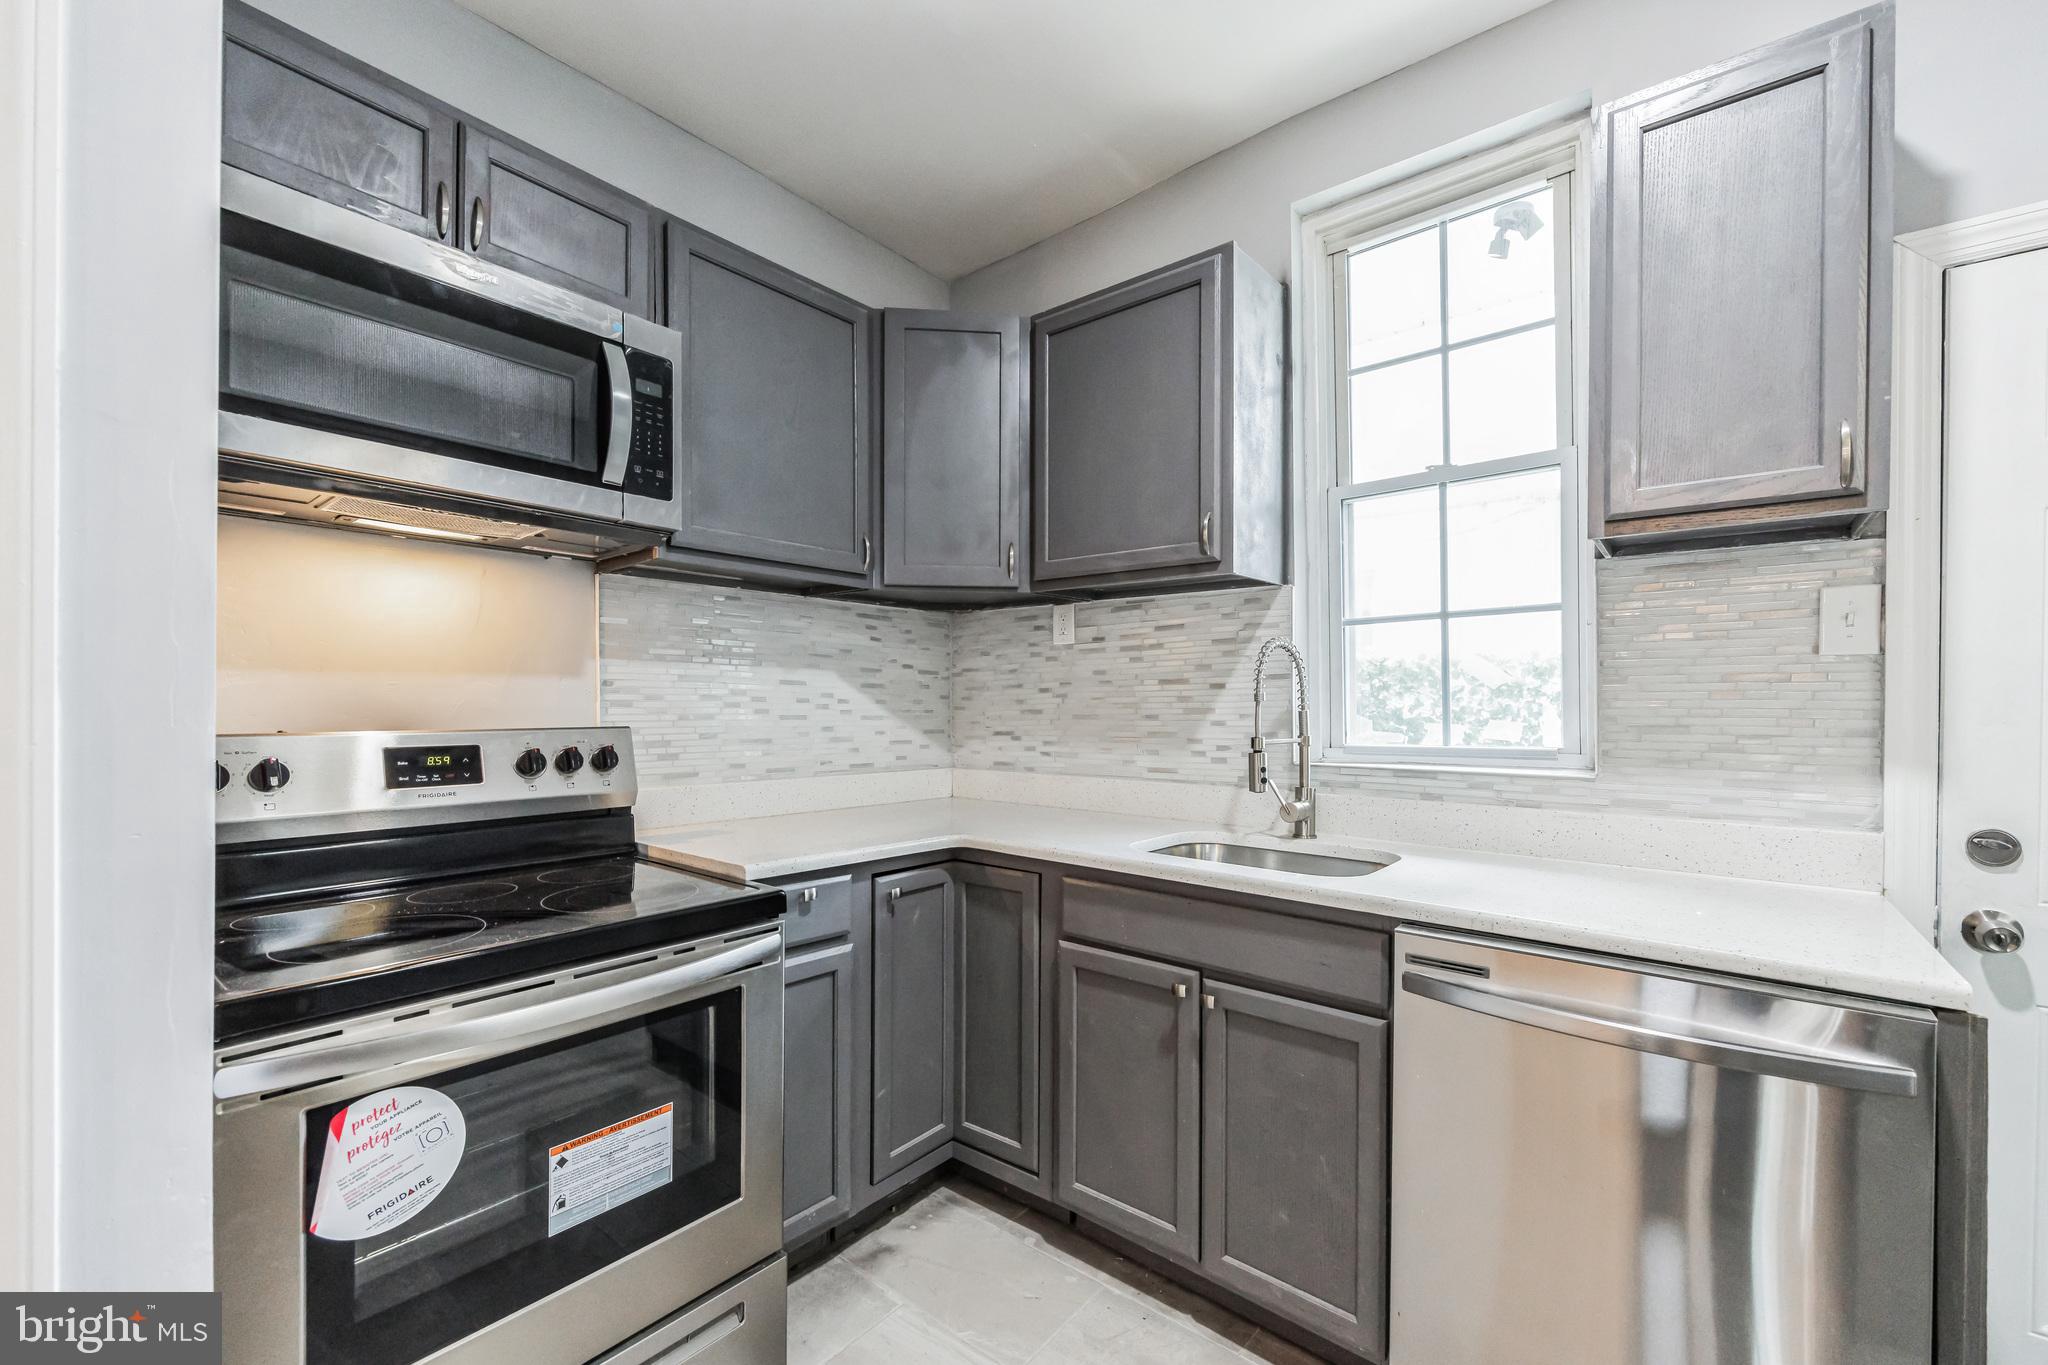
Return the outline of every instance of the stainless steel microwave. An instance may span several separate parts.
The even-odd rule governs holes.
[[[227,512],[288,517],[357,529],[595,557],[665,541],[679,527],[673,450],[682,341],[677,332],[234,168],[224,168],[220,308],[220,503]]]

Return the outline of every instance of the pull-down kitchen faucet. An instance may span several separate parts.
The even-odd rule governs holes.
[[[1291,837],[1312,838],[1315,834],[1315,797],[1311,775],[1311,750],[1307,671],[1299,650],[1288,640],[1273,638],[1264,642],[1256,659],[1254,674],[1252,735],[1247,753],[1247,786],[1253,794],[1270,789],[1279,803],[1281,815],[1289,824]],[[1296,780],[1292,798],[1283,796],[1268,774],[1262,722],[1263,676],[1269,657],[1276,651],[1286,654],[1293,680],[1296,732],[1285,741],[1296,746]]]

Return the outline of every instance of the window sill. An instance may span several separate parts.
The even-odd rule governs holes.
[[[1440,774],[1458,776],[1553,778],[1571,781],[1592,779],[1597,776],[1596,768],[1590,763],[1561,760],[1555,763],[1497,764],[1411,762],[1316,756],[1314,762],[1315,768],[1403,775]]]

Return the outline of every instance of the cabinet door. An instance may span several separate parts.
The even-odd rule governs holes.
[[[852,1212],[851,1154],[853,1065],[853,946],[843,943],[786,958],[784,966],[784,1109],[783,1196],[785,1244],[792,1243]]]
[[[1607,333],[1596,341],[1595,454],[1604,464],[1607,518],[1618,518],[1851,495],[1864,491],[1873,440],[1870,311],[1873,205],[1873,24],[1861,19],[1790,40],[1603,108],[1598,117],[1595,154],[1597,230],[1595,320]]]
[[[1020,318],[892,308],[883,315],[883,499],[882,581],[885,586],[1022,588],[1019,561],[1023,495],[1025,375]]]
[[[1049,580],[1159,567],[1215,563],[1224,414],[1225,268],[1221,252],[1178,264],[1033,319],[1033,579]]]
[[[463,208],[459,231],[463,244],[483,259],[644,317],[653,317],[653,224],[647,205],[591,177],[477,124],[465,122],[461,131]]]
[[[677,450],[682,528],[675,541],[688,549],[867,576],[872,565],[870,389],[870,315],[867,309],[775,265],[683,225],[668,225],[668,324],[683,334],[685,355]]]
[[[1055,1196],[1059,1203],[1105,1226],[1192,1263],[1198,1257],[1199,1033],[1197,972],[1064,941],[1057,946],[1057,1118]]]
[[[871,1181],[878,1182],[949,1142],[953,1134],[955,1103],[952,1029],[955,938],[955,899],[953,883],[945,868],[929,868],[874,878],[874,1011]]]
[[[455,193],[456,126],[453,114],[417,93],[247,7],[230,2],[224,13],[222,162],[423,236],[445,240],[451,232]]]
[[[953,868],[959,895],[959,914],[956,997],[958,1025],[957,1049],[958,1141],[1033,1174],[1039,1170],[1039,962],[1040,894],[1037,874],[960,863]]]
[[[1203,999],[1203,1097],[1202,1268],[1218,1282],[1340,1344],[1374,1357],[1383,1353],[1386,1327],[1386,1023],[1377,1019],[1209,981]]]

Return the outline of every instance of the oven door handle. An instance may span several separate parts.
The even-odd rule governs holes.
[[[634,399],[630,373],[624,347],[617,342],[602,342],[610,390],[610,418],[607,452],[601,475],[601,482],[608,487],[621,487],[625,477],[632,444],[634,420]]]
[[[628,1013],[739,971],[770,963],[781,954],[780,934],[768,935],[640,977],[501,1012],[417,1028],[401,1028],[372,1037],[324,1041],[267,1054],[217,1069],[214,1079],[215,1099],[229,1100],[382,1070],[393,1066],[429,1062],[445,1067],[459,1066],[517,1049],[521,1042],[617,1014]]]

